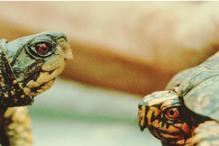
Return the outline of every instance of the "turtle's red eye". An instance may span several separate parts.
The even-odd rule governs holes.
[[[54,54],[56,50],[56,42],[51,41],[47,40],[36,40],[38,41],[33,40],[31,41],[27,44],[26,44],[25,48],[28,54],[29,55],[34,58],[38,58],[37,59],[41,58],[41,59],[49,57],[49,56]]]
[[[171,120],[176,120],[178,118],[180,114],[178,108],[175,107],[173,108],[168,109],[166,113],[166,117]]]
[[[49,44],[45,43],[40,43],[36,45],[35,48],[37,52],[38,53],[42,55],[46,55],[50,50],[50,48]]]

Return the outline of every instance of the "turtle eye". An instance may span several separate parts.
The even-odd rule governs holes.
[[[170,108],[166,111],[165,115],[168,119],[172,120],[176,120],[180,115],[178,108],[174,107],[175,108]]]
[[[39,43],[37,44],[36,44],[35,48],[38,54],[45,55],[51,50],[51,48],[49,44],[47,43]]]
[[[40,57],[44,58],[49,56],[53,54],[55,50],[54,48],[55,48],[54,44],[53,44],[49,42],[42,41],[42,42],[35,43],[31,45],[29,46],[31,47],[27,47],[27,51],[31,56],[36,57]]]

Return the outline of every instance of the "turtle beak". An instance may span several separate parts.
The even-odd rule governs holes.
[[[65,38],[60,38],[57,42],[62,48],[64,52],[64,58],[67,62],[67,60],[72,60],[73,59],[73,55],[72,50],[69,44],[66,40]]]
[[[146,107],[139,104],[138,107],[138,119],[140,130],[142,131],[146,128],[147,128],[146,124],[147,126],[146,122],[147,122],[146,116],[147,112],[146,114],[147,110],[146,112]]]

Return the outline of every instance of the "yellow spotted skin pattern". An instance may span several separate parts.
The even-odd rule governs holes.
[[[144,97],[144,99],[139,103],[138,110],[138,119],[140,128],[142,131],[146,128],[148,128],[152,135],[153,135],[160,140],[163,146],[219,146],[219,52],[209,58],[205,61],[199,65],[181,72],[174,76],[172,80],[168,84],[165,90],[152,93]]]
[[[31,146],[32,144],[31,124],[27,109],[25,106],[32,104],[36,96],[50,88],[53,84],[57,76],[61,74],[64,69],[67,60],[73,58],[72,53],[66,37],[63,33],[55,32],[46,32],[38,34],[22,37],[11,41],[7,41],[3,39],[0,39],[0,145],[5,146]]]
[[[28,115],[28,112],[26,107],[15,107],[11,108],[8,108],[6,112],[4,114],[4,118],[2,119],[0,124],[3,129],[1,129],[1,131],[3,135],[1,141],[1,143],[4,145],[17,146],[31,146],[32,144],[31,124],[31,121]]]

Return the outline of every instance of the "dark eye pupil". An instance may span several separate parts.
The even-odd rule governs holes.
[[[43,55],[48,53],[49,49],[49,46],[47,44],[43,43],[41,44],[37,44],[35,48],[36,48],[36,50],[39,54],[43,54]]]
[[[174,115],[176,113],[172,110],[170,110],[169,113],[170,115]]]
[[[177,108],[171,108],[173,109],[169,109],[166,114],[167,118],[173,120],[177,119],[180,115],[178,114],[180,114]]]

